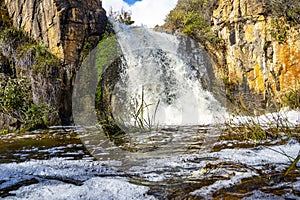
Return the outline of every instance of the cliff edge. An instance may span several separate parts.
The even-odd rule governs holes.
[[[278,0],[272,1],[262,0],[211,0],[207,1],[199,0],[191,1],[183,0],[179,0],[176,8],[172,10],[166,20],[165,28],[170,29],[174,29],[192,37],[204,45],[210,54],[215,63],[214,70],[216,74],[225,84],[228,98],[233,102],[239,101],[247,111],[255,107],[263,111],[266,108],[275,108],[279,104],[284,105],[286,100],[293,95],[299,96],[293,101],[299,101],[300,79],[300,3],[295,1],[287,0],[289,1]]]
[[[107,21],[106,13],[102,6],[101,0],[89,0],[85,1],[77,0],[1,0],[0,41],[0,124],[2,131],[28,130],[46,127],[52,125],[67,125],[72,123],[72,93],[75,75],[78,70],[86,52],[96,46],[101,39],[106,27]]]

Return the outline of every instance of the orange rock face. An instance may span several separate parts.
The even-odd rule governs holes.
[[[225,65],[221,69],[226,68],[224,75],[231,83],[246,87],[253,93],[265,95],[271,93],[273,97],[279,96],[286,92],[300,88],[300,24],[290,23],[283,18],[278,18],[273,17],[267,13],[266,5],[260,1],[256,0],[234,0],[228,1],[224,0],[220,0],[218,6],[213,12],[213,30],[218,33],[219,37],[224,39],[225,52],[223,49],[222,59],[219,55],[220,65]]]

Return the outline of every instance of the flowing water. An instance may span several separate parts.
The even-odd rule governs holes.
[[[300,150],[299,137],[291,138],[284,136],[275,140],[269,140],[258,142],[251,141],[221,140],[222,118],[226,118],[225,104],[222,100],[222,87],[216,87],[212,73],[210,59],[202,48],[188,38],[161,33],[141,28],[131,28],[124,26],[115,27],[119,43],[124,54],[120,81],[116,84],[112,98],[113,116],[126,134],[113,137],[107,135],[97,123],[95,108],[93,104],[98,80],[93,71],[80,77],[86,87],[80,86],[82,82],[78,81],[74,91],[81,90],[80,98],[73,101],[75,127],[53,127],[48,130],[31,132],[24,134],[9,134],[0,137],[0,197],[10,199],[300,199],[300,178],[299,164],[285,176],[284,173]],[[299,123],[298,112],[293,113],[295,124]],[[96,70],[88,64],[83,70]]]
[[[114,118],[119,119],[119,123],[123,123],[127,126],[134,124],[139,119],[147,124],[158,125],[190,125],[209,124],[213,122],[217,116],[224,116],[226,112],[222,106],[215,98],[211,92],[203,88],[204,83],[210,89],[213,85],[213,78],[211,74],[211,62],[203,47],[199,47],[192,39],[178,35],[173,35],[152,31],[154,30],[139,27],[135,28],[131,28],[123,25],[115,25],[116,34],[124,56],[122,70],[121,79],[115,86],[113,96],[114,100],[113,109]],[[224,89],[219,86],[218,90]]]
[[[299,168],[292,171],[284,178],[282,174],[291,162],[289,156],[295,158],[300,150],[300,143],[295,139],[282,138],[275,141],[264,141],[260,143],[250,142],[242,142],[231,140],[223,141],[219,139],[218,130],[209,126],[170,126],[162,129],[145,133],[131,133],[114,140],[108,140],[105,134],[97,133],[97,128],[81,129],[76,128],[62,129],[54,128],[40,133],[36,132],[19,135],[12,134],[1,137],[0,180],[0,197],[11,199],[189,199],[221,199],[298,199],[300,194]],[[81,141],[77,136],[81,135]]]

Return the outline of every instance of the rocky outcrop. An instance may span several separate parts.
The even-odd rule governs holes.
[[[224,80],[231,84],[243,89],[243,92],[248,91],[252,93],[263,95],[264,100],[270,99],[274,100],[281,95],[289,91],[299,89],[300,85],[300,25],[294,22],[289,22],[283,15],[282,17],[273,15],[271,5],[264,1],[254,0],[220,0],[213,12],[212,19],[213,24],[212,28],[224,42],[224,47],[222,51],[218,50],[219,67],[223,70]]]
[[[165,28],[179,31],[191,37],[204,45],[214,62],[214,72],[220,81],[221,79],[225,83],[227,96],[233,102],[242,103],[243,100],[248,100],[249,105],[242,105],[246,108],[261,107],[259,108],[275,107],[276,103],[282,104],[286,95],[300,90],[300,39],[300,5],[299,1],[287,0],[213,0],[207,1],[197,0],[193,1],[185,0],[179,0],[175,9],[171,11],[166,20]]]
[[[1,86],[0,91],[0,130],[5,130],[14,131],[21,128],[28,129],[43,128],[39,125],[70,124],[72,121],[72,93],[75,75],[82,61],[85,54],[98,43],[104,33],[107,21],[106,14],[99,0],[89,0],[85,1],[77,0],[1,0],[0,33],[0,82]],[[16,103],[8,99],[7,96],[12,99],[15,96],[22,99]],[[19,89],[19,93],[10,92]]]
[[[58,111],[62,96],[61,88],[63,87],[63,68],[60,67],[60,63],[56,56],[50,53],[46,48],[30,38],[25,33],[14,28],[9,28],[0,31],[0,50],[1,54],[0,75],[0,120],[2,124],[1,128],[14,131],[15,129],[26,129],[43,128],[48,125],[59,123]]]
[[[63,83],[63,87],[59,88],[62,92],[59,110],[63,124],[71,124],[72,106],[71,101],[74,78],[77,71],[86,51],[88,51],[96,45],[104,32],[107,21],[106,14],[102,6],[101,0],[89,0],[85,1],[77,0],[11,0],[5,0],[5,4],[12,22],[13,26],[21,29],[28,33],[30,37],[34,38],[42,43],[55,55],[62,61],[62,66],[64,70],[61,75]]]
[[[100,40],[102,34],[103,34],[107,22],[106,13],[102,6],[101,0],[89,0],[85,1],[77,0],[5,0],[9,15],[12,20],[14,26],[25,30],[32,37],[40,41],[46,45],[52,53],[63,60],[65,64],[75,66],[79,64],[82,59],[82,52],[84,48],[88,48],[87,43],[92,44]]]

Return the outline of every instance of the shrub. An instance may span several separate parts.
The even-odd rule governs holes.
[[[286,20],[291,21],[296,23],[300,23],[300,3],[299,1],[289,0],[272,0],[265,2],[270,5],[266,5],[271,9],[271,13],[276,16],[279,17],[284,17]]]
[[[135,22],[131,19],[132,12],[131,14],[131,11],[127,11],[123,8],[119,11],[113,11],[112,8],[110,8],[109,15],[110,18],[114,19],[114,20],[119,22],[122,23],[129,25],[131,25]]]
[[[3,108],[5,108],[9,110],[19,110],[23,108],[28,102],[30,96],[28,96],[29,87],[25,79],[23,79],[9,78],[5,85],[3,85],[5,86],[0,88],[0,103],[2,106],[0,110],[4,111]]]
[[[296,90],[292,90],[284,94],[283,96],[282,103],[283,101],[283,106],[287,106],[291,108],[292,109],[299,109],[300,107],[300,89]]]
[[[288,38],[288,34],[289,26],[285,25],[287,24],[285,20],[282,18],[278,19],[273,19],[271,23],[270,33],[273,39],[274,39],[279,42],[285,42]]]
[[[33,130],[37,129],[46,128],[48,127],[49,121],[51,121],[50,117],[55,114],[55,109],[49,106],[44,103],[40,103],[42,104],[36,105],[32,104],[29,108],[28,106],[26,113],[24,117],[25,128],[23,129],[28,130]]]
[[[220,38],[217,37],[211,29],[210,24],[210,18],[215,0],[183,0],[179,1],[175,9],[172,10],[166,18],[164,27],[168,29],[177,30],[193,38],[202,41],[200,42],[204,42],[207,40],[213,43],[216,43],[220,41]]]

